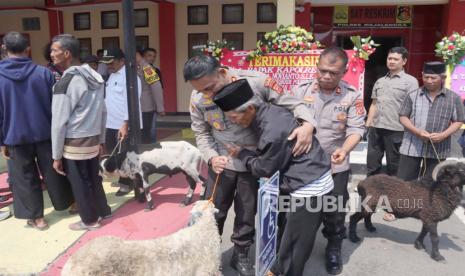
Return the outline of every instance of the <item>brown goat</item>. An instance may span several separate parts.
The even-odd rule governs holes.
[[[438,239],[437,226],[438,222],[442,221],[450,217],[453,212],[459,204],[462,198],[462,189],[465,182],[465,164],[455,161],[448,160],[438,164],[433,171],[433,180],[431,184],[423,180],[410,182],[404,181],[396,177],[384,175],[379,175],[371,176],[359,183],[358,190],[362,203],[361,210],[350,216],[349,239],[353,242],[359,242],[360,240],[356,233],[356,227],[358,222],[363,218],[365,223],[365,228],[370,232],[377,231],[371,221],[371,216],[376,209],[378,203],[381,197],[388,201],[387,207],[392,209],[388,211],[393,214],[398,218],[403,218],[410,217],[420,219],[423,224],[422,229],[414,244],[417,249],[425,249],[423,242],[425,236],[429,232],[432,244],[432,248],[431,257],[438,262],[446,259],[439,253],[438,247],[439,237]]]

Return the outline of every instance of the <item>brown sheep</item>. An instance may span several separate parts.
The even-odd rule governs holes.
[[[433,180],[431,184],[424,180],[409,182],[404,181],[396,177],[381,174],[369,177],[358,184],[358,192],[361,198],[362,203],[361,210],[350,217],[349,238],[352,242],[359,242],[360,240],[356,233],[356,225],[363,217],[366,229],[370,232],[376,231],[376,228],[372,225],[371,216],[376,209],[378,202],[389,203],[384,205],[392,209],[388,211],[393,214],[398,218],[403,218],[410,217],[420,219],[423,224],[421,232],[414,243],[415,247],[420,250],[425,248],[423,241],[427,233],[430,233],[432,248],[431,256],[434,260],[439,261],[445,260],[438,250],[438,244],[439,240],[437,230],[437,223],[449,218],[462,199],[462,189],[465,182],[465,164],[457,161],[447,160],[438,164],[433,171]]]

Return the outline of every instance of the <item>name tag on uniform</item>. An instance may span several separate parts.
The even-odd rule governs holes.
[[[212,111],[217,109],[219,107],[216,105],[211,105],[213,106],[208,106],[204,107],[205,111]]]

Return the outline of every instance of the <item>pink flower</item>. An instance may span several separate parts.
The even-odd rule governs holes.
[[[455,36],[451,35],[448,39],[450,41],[454,42],[456,40]]]
[[[278,50],[279,46],[276,44],[275,44],[272,46],[274,50]]]
[[[262,46],[261,49],[262,52],[267,52],[267,47],[266,46]]]
[[[363,50],[367,51],[369,48],[370,50],[370,46],[367,44],[363,44],[362,47]]]
[[[316,43],[315,43],[311,45],[311,49],[314,50],[316,50],[318,47]]]
[[[448,50],[454,50],[455,48],[455,46],[453,45],[449,45],[448,48]]]
[[[282,49],[283,48],[287,48],[288,45],[287,42],[283,41],[281,44]]]

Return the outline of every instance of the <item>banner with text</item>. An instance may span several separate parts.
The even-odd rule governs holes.
[[[334,27],[340,27],[344,28],[348,27],[353,28],[362,27],[377,28],[400,28],[411,27],[412,23],[412,16],[413,10],[412,6],[407,5],[391,6],[349,6],[344,5],[340,6],[335,6],[333,14],[333,23]]]
[[[247,51],[227,51],[221,61],[222,65],[233,68],[258,71],[267,74],[286,90],[291,91],[295,87],[310,80],[315,79],[315,75],[317,70],[316,66],[318,62],[319,56],[322,50],[314,50],[303,53],[271,53],[247,62]],[[356,88],[363,96],[365,64],[366,61],[353,57],[353,50],[346,50],[349,57],[348,70],[343,79]]]

